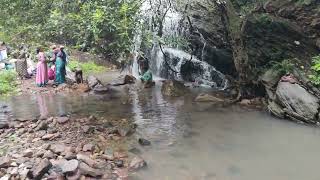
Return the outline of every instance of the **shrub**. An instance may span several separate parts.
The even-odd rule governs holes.
[[[5,70],[0,72],[0,95],[5,95],[10,94],[15,92],[17,84],[16,79],[16,73],[13,71],[7,71]]]
[[[319,86],[320,84],[320,55],[318,56],[316,56],[312,58],[312,62],[313,64],[311,68],[312,69],[312,73],[313,74],[309,75],[309,78],[314,85]]]
[[[92,61],[86,62],[83,63],[78,61],[72,60],[68,63],[68,67],[72,70],[76,69],[77,68],[81,68],[84,74],[87,75],[91,73],[97,73],[101,72],[106,71],[106,68],[103,66],[98,65]]]
[[[278,62],[272,61],[271,63],[272,67],[271,67],[274,71],[278,71],[281,75],[286,75],[284,74],[290,73],[292,72],[294,67],[294,63],[292,61],[294,60],[290,59],[286,59],[280,62]]]

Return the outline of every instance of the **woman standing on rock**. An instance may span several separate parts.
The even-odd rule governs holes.
[[[58,52],[55,65],[56,71],[56,77],[55,82],[57,85],[65,83],[66,69],[65,64],[66,66],[66,56],[63,50],[63,48],[62,46],[59,52]]]
[[[45,55],[42,49],[41,48],[37,48],[37,57],[39,61],[37,65],[36,82],[37,86],[42,87],[44,87],[48,82],[48,71],[46,59]]]

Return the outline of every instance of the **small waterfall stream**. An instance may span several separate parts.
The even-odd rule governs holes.
[[[134,40],[134,60],[132,68],[133,75],[138,78],[139,72],[138,58],[141,51],[146,52],[149,62],[150,68],[156,80],[157,79],[172,79],[181,81],[192,82],[200,86],[221,89],[225,89],[228,83],[224,75],[206,62],[204,60],[204,50],[206,46],[206,40],[198,30],[197,33],[200,34],[203,45],[203,51],[200,59],[191,54],[179,46],[174,40],[184,37],[188,32],[188,29],[184,23],[184,18],[182,13],[175,8],[171,7],[177,2],[173,1],[164,5],[156,0],[145,1],[141,7],[141,21],[138,26]],[[142,40],[146,29],[152,34],[152,46],[149,50],[141,49]],[[155,19],[159,18],[157,15],[162,18],[161,25],[155,25]],[[164,14],[159,14],[159,10],[161,7]]]

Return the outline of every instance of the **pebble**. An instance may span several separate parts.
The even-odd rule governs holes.
[[[136,171],[141,169],[147,167],[147,162],[146,164],[145,160],[138,156],[137,156],[135,157],[131,160],[131,161],[129,165],[129,169],[132,171]]]

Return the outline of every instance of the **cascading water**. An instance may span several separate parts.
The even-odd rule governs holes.
[[[224,75],[213,67],[204,61],[204,50],[206,46],[206,40],[198,30],[196,32],[200,35],[203,46],[202,56],[200,60],[194,56],[187,52],[182,50],[178,45],[171,42],[170,40],[180,38],[187,34],[188,28],[182,24],[184,18],[183,14],[174,8],[174,1],[167,2],[167,5],[162,3],[166,1],[154,0],[149,1],[145,1],[141,8],[141,14],[142,20],[140,23],[136,33],[134,51],[135,56],[133,66],[133,76],[138,77],[139,75],[138,58],[141,46],[143,33],[142,29],[148,29],[152,35],[152,47],[148,51],[150,68],[155,78],[162,78],[193,82],[198,85],[208,87],[212,87],[220,89],[225,89],[228,83]],[[159,19],[159,15],[161,20],[161,26],[155,25],[155,19]],[[156,14],[160,11],[166,12],[163,14]],[[168,41],[164,43],[167,39]],[[160,45],[165,44],[167,45]]]

